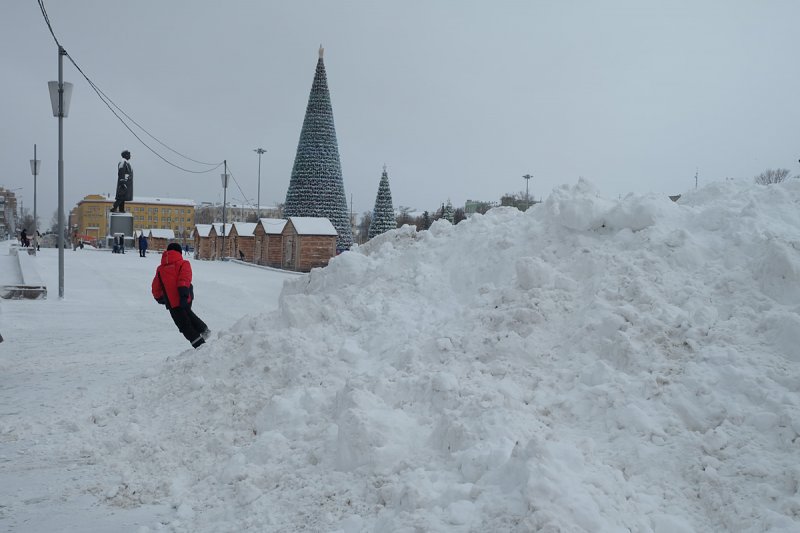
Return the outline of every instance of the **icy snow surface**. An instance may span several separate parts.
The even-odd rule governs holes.
[[[420,234],[405,226],[333,259],[328,267],[286,282],[276,311],[246,316],[198,351],[169,352],[163,363],[143,369],[70,429],[79,436],[64,443],[111,474],[93,492],[104,505],[127,509],[154,504],[166,507],[159,519],[136,531],[494,532],[498,531],[699,533],[713,531],[800,531],[800,395],[800,180],[767,187],[728,181],[682,195],[678,204],[658,195],[604,199],[585,181],[558,189],[528,213],[501,207],[453,226],[442,220]]]

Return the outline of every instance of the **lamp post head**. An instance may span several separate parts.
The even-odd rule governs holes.
[[[73,84],[68,82],[63,82],[63,108],[59,114],[59,85],[58,81],[49,81],[48,85],[50,96],[52,109],[54,117],[61,117],[65,118],[68,116],[69,108],[73,86]]]

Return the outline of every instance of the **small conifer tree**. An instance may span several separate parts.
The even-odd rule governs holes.
[[[422,219],[422,229],[426,230],[429,229],[433,221],[431,217],[429,212],[427,210],[423,212]]]
[[[445,205],[443,210],[442,217],[450,222],[451,224],[454,223],[454,212],[453,207],[449,199],[446,205]]]
[[[396,223],[386,167],[384,166],[383,172],[381,178],[370,225],[368,236],[370,239],[389,230],[396,228]]]

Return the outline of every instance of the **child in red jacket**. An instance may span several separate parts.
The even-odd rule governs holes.
[[[195,315],[191,308],[193,299],[192,270],[189,261],[183,259],[182,251],[179,243],[170,243],[161,258],[161,264],[157,269],[152,285],[152,294],[157,302],[166,306],[174,322],[180,331],[193,347],[197,348],[204,343],[210,332],[205,323]]]

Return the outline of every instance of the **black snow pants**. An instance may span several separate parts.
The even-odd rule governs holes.
[[[193,347],[197,348],[205,342],[201,334],[207,330],[207,326],[191,309],[191,305],[187,308],[178,307],[169,309],[170,314],[174,322],[180,331]]]

